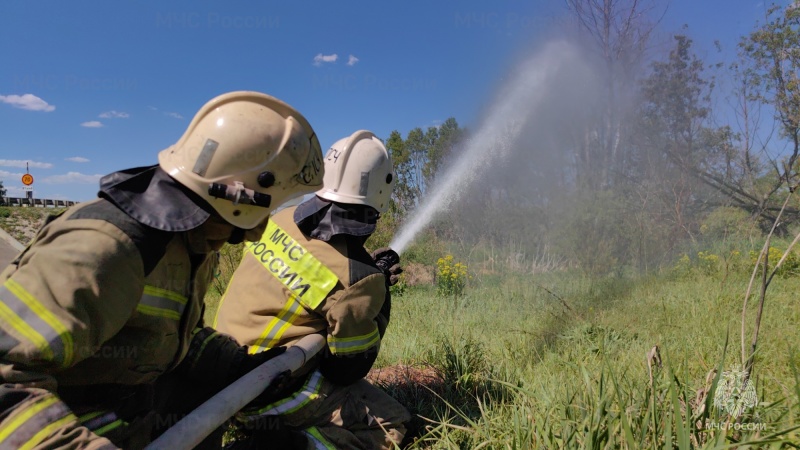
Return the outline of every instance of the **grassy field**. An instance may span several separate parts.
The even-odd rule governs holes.
[[[24,245],[33,237],[48,215],[53,214],[59,214],[67,208],[16,207],[0,207],[0,227],[7,232],[19,242]]]
[[[706,403],[701,392],[710,388],[709,372],[721,365],[723,370],[734,369],[740,354],[738,343],[742,299],[746,280],[730,279],[723,284],[716,278],[700,277],[678,280],[663,278],[594,280],[577,275],[563,274],[537,277],[502,276],[485,279],[459,299],[438,299],[432,290],[421,289],[394,300],[392,325],[381,351],[380,365],[403,363],[431,364],[443,374],[447,388],[439,401],[413,403],[413,394],[404,400],[411,408],[433,420],[417,445],[421,448],[665,448],[719,447],[737,440],[756,440],[800,424],[800,389],[792,365],[799,365],[796,343],[800,343],[800,314],[795,293],[800,285],[797,279],[781,280],[773,286],[762,327],[754,378],[761,403],[756,410],[768,429],[757,434],[710,432],[701,428],[703,422],[726,421],[709,409],[699,412]],[[663,360],[662,368],[653,360],[653,382],[650,386],[647,353],[657,345]],[[800,443],[800,432],[795,430],[779,437],[783,443]],[[441,407],[449,397],[462,401],[451,408]],[[725,344],[729,331],[730,340],[726,354]]]
[[[761,328],[754,378],[759,404],[736,422],[713,404],[715,374],[735,369],[741,361],[740,339],[741,307],[747,281],[746,275],[709,276],[697,273],[676,277],[672,275],[641,278],[595,278],[564,272],[540,275],[498,274],[474,278],[461,297],[441,298],[432,285],[410,288],[402,295],[394,297],[391,323],[376,366],[390,368],[405,364],[437,375],[424,383],[406,382],[383,385],[415,414],[412,448],[503,448],[514,449],[541,448],[723,448],[739,442],[739,448],[798,448],[800,437],[800,379],[795,369],[800,367],[800,311],[796,294],[800,288],[800,277],[776,278],[770,289]],[[209,317],[213,312],[217,295],[209,295]],[[647,355],[657,345],[661,361]],[[755,319],[753,311],[747,317],[749,334]]]

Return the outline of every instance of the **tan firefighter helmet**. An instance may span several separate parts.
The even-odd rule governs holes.
[[[195,116],[180,140],[174,145],[159,153],[159,165],[173,178],[196,193],[212,206],[222,218],[233,225],[245,229],[254,228],[267,219],[271,211],[288,200],[315,191],[321,186],[324,172],[321,149],[317,137],[307,120],[291,106],[273,97],[258,92],[240,91],[221,95],[206,103]]]
[[[395,180],[391,157],[382,142],[371,131],[361,130],[336,142],[329,150],[325,157],[324,187],[316,193],[319,197],[332,201],[350,204],[370,205],[381,213],[387,211]]]

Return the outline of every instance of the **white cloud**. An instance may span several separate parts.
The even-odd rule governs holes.
[[[85,163],[91,161],[88,159],[83,157],[77,156],[75,157],[73,157],[65,158],[66,161],[69,161],[79,163]]]
[[[99,118],[128,118],[130,117],[128,113],[124,112],[120,112],[113,110],[105,112],[104,112],[99,115]]]
[[[83,127],[92,128],[99,128],[104,126],[101,122],[97,121],[88,121],[86,122],[81,123],[82,128]]]
[[[46,169],[52,168],[54,164],[41,162],[22,160],[10,160],[0,159],[0,166],[25,168],[27,163],[27,167]]]
[[[70,172],[60,175],[56,175],[44,178],[41,182],[49,184],[67,184],[82,183],[86,184],[97,183],[103,175],[89,175],[76,172]]]
[[[34,111],[39,111],[50,112],[54,111],[56,107],[47,103],[46,101],[32,94],[25,94],[21,96],[17,95],[10,95],[6,96],[0,95],[0,102],[9,104],[17,108]]]
[[[24,197],[26,196],[26,192],[22,187],[16,186],[4,186],[4,189],[6,189],[6,196],[11,197]]]
[[[25,174],[21,173],[14,173],[2,170],[0,170],[0,180],[4,180],[13,179],[19,180]]]
[[[178,119],[184,119],[184,117],[178,113],[174,112],[165,112],[164,114],[170,117],[172,117]]]
[[[347,64],[349,66],[354,66],[358,61],[359,63],[359,58],[358,58],[353,55],[349,55],[349,58]]]
[[[148,106],[149,109],[153,111],[157,111],[159,109],[153,106]]]
[[[27,191],[20,186],[8,186],[3,183],[3,187],[6,191],[6,197],[24,197],[28,195],[28,191]]]
[[[338,58],[338,54],[325,55],[318,53],[314,58],[313,64],[316,66],[320,66],[324,63],[332,63],[336,62]]]

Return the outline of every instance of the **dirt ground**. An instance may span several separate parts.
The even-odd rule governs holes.
[[[409,388],[413,386],[423,386],[434,387],[442,383],[442,379],[438,372],[428,366],[413,366],[400,364],[371,370],[367,375],[367,379],[374,384],[385,386],[389,386],[395,389]]]

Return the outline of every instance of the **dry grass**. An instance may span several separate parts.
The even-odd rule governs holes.
[[[413,262],[403,265],[405,283],[409,286],[432,285],[434,280],[434,269],[433,267]]]
[[[22,245],[26,245],[35,235],[44,222],[48,215],[54,214],[58,214],[64,211],[64,208],[20,207],[0,207],[0,227],[7,232]]]

